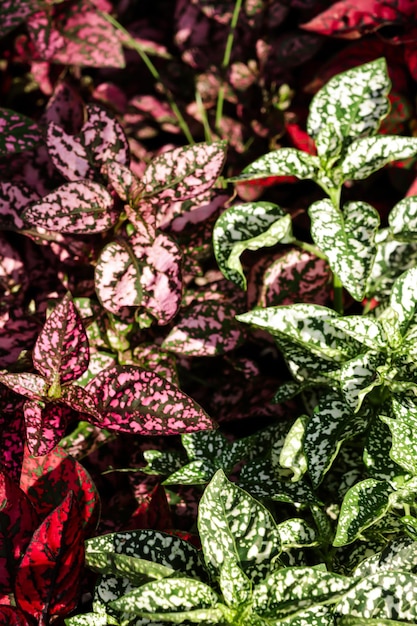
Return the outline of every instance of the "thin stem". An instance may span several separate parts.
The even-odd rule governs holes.
[[[343,287],[342,283],[339,278],[335,273],[333,276],[333,291],[334,289],[333,298],[333,305],[336,312],[340,314],[344,314],[343,295]]]
[[[242,0],[236,0],[229,31],[224,54],[221,66],[222,72],[222,83],[220,87],[217,100],[215,122],[215,128],[219,129],[223,113],[223,108],[225,89],[224,79],[225,71],[229,66],[233,45],[235,29],[237,24],[242,2]]]
[[[195,97],[198,110],[200,115],[204,130],[205,138],[206,142],[211,143],[213,142],[212,134],[207,115],[207,112],[205,108],[202,100],[201,95],[197,88],[195,92]]]
[[[191,144],[195,143],[187,123],[180,111],[169,89],[165,86],[157,69],[139,43],[132,38],[130,34],[117,20],[107,13],[100,11],[97,12],[118,30],[125,35],[130,47],[137,52],[144,63],[155,80],[159,82],[162,88],[163,93],[167,99],[178,121],[179,125],[187,140]]]
[[[319,258],[327,261],[327,256],[318,249],[315,245],[307,243],[303,241],[296,239],[294,239],[290,242],[297,246],[301,249],[311,253],[315,255],[315,256]]]

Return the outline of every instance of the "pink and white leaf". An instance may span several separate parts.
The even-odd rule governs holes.
[[[133,206],[137,204],[143,189],[143,185],[131,170],[125,165],[114,159],[108,159],[102,166],[101,171],[108,179],[113,188],[121,199]]]
[[[118,213],[113,206],[113,199],[104,186],[92,181],[83,180],[64,184],[55,191],[47,195],[39,201],[28,206],[23,212],[22,216],[25,222],[36,227],[67,234],[91,234],[100,232],[110,229],[116,222],[118,218]]]
[[[230,194],[221,193],[215,194],[210,190],[186,201],[181,201],[159,205],[157,213],[158,221],[158,227],[163,228],[169,225],[169,230],[175,232],[181,232],[187,227],[207,220],[217,212],[230,198]]]
[[[166,350],[186,356],[216,356],[229,352],[239,346],[246,336],[246,332],[234,319],[237,310],[231,305],[214,300],[194,304],[184,312],[179,323],[174,326],[163,342],[161,347]]]
[[[47,130],[47,143],[49,155],[58,171],[67,179],[71,181],[76,181],[80,179],[93,178],[94,174],[94,169],[89,165],[88,155],[86,150],[78,137],[66,133],[59,125],[54,122],[49,122]]]
[[[154,158],[145,171],[142,181],[145,185],[145,195],[157,196],[157,202],[169,200],[176,201],[185,200],[201,194],[213,186],[222,171],[226,156],[226,142],[215,142],[210,144],[206,143],[200,143],[189,146],[177,148],[163,153]]]
[[[152,435],[172,435],[215,428],[215,424],[203,409],[191,398],[174,385],[152,372],[133,366],[115,366],[102,372],[88,384],[87,390],[97,397],[102,416],[98,426],[135,434]]]
[[[33,349],[33,362],[36,369],[51,382],[58,373],[60,383],[65,383],[77,379],[87,370],[89,362],[89,345],[87,335],[80,316],[69,294],[67,294],[51,313],[46,321]]]
[[[49,453],[60,441],[65,434],[67,426],[70,421],[74,416],[73,411],[67,406],[53,402],[41,406],[37,401],[27,400],[24,406],[24,413],[26,429],[26,438],[28,449],[30,454],[36,456],[43,456]]]
[[[87,120],[81,128],[80,137],[82,144],[94,155],[94,159],[100,164],[112,160],[127,166],[130,159],[128,142],[126,136],[122,127],[115,117],[110,114],[106,109],[99,105],[95,104],[87,104],[86,111],[88,116]]]

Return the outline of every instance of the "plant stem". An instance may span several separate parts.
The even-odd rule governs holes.
[[[229,65],[234,38],[234,34],[238,19],[242,3],[242,0],[236,0],[231,22],[225,50],[221,66],[222,72],[222,83],[219,90],[217,101],[215,121],[215,129],[219,129],[223,113],[223,107],[225,90],[224,77],[225,71]]]
[[[131,48],[137,52],[144,63],[155,80],[159,82],[162,88],[163,93],[167,99],[177,119],[179,125],[187,140],[191,144],[195,144],[194,139],[186,122],[169,89],[165,86],[157,69],[139,43],[132,38],[130,34],[117,20],[107,13],[97,10],[98,13],[118,30],[124,34]]]
[[[290,242],[297,246],[301,249],[311,253],[312,254],[319,258],[327,261],[327,256],[322,252],[316,246],[297,239],[294,239]]]
[[[333,296],[333,305],[336,312],[343,315],[344,311],[343,298],[343,287],[342,283],[339,278],[335,273],[333,276],[333,287],[334,291]]]
[[[201,96],[197,88],[195,92],[195,97],[198,110],[200,115],[204,130],[205,138],[206,142],[211,143],[213,142],[212,134],[207,115],[206,108],[205,110]]]

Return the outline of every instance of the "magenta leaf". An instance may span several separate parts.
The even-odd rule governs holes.
[[[153,196],[158,195],[158,203],[162,200],[186,200],[202,193],[214,185],[223,167],[226,156],[226,142],[215,142],[210,144],[206,143],[201,143],[190,146],[182,147],[163,153],[153,159],[145,171],[142,181],[145,185],[145,196]]]
[[[39,201],[27,207],[22,214],[24,221],[31,225],[62,233],[81,234],[90,234],[100,232],[111,228],[116,222],[118,218],[118,213],[113,207],[113,199],[106,189],[98,183],[91,181],[84,180],[64,184],[55,191],[47,195]]]
[[[100,415],[97,409],[97,403],[95,397],[86,391],[86,389],[76,384],[73,384],[62,387],[60,401],[68,406],[75,411],[85,414],[85,420],[89,414],[94,418],[98,419]]]
[[[175,325],[162,343],[163,349],[187,356],[216,356],[231,351],[241,344],[246,335],[245,330],[234,319],[237,310],[231,305],[214,300],[195,304],[190,307],[182,314],[180,322]]]
[[[105,163],[109,160],[115,161],[123,165],[128,165],[130,159],[128,142],[123,129],[119,122],[104,108],[96,104],[88,104],[86,110],[88,118],[81,130],[80,135],[82,144],[94,155],[96,161],[100,164]]]
[[[80,316],[72,300],[71,295],[67,294],[56,307],[48,317],[34,347],[33,354],[33,363],[37,370],[53,384],[56,380],[60,383],[65,383],[77,379],[87,370],[89,361],[89,348],[88,339]],[[53,391],[49,390],[49,397],[55,397]]]
[[[73,491],[77,499],[80,510],[85,535],[90,535],[95,529],[98,521],[100,505],[98,492],[90,476],[83,466],[73,458],[61,447],[57,446],[45,456],[31,456],[26,448],[24,458],[20,483],[20,487],[32,502],[33,507],[40,519],[44,519],[57,506],[62,502],[69,491]]]
[[[27,444],[30,454],[37,456],[43,456],[49,453],[60,441],[64,435],[68,424],[74,417],[73,411],[66,405],[53,402],[44,405],[31,400],[27,400],[24,406],[24,412],[26,428],[26,438]]]
[[[31,189],[22,183],[0,182],[0,224],[2,229],[7,230],[22,230],[24,227],[24,223],[20,216],[20,214],[24,207],[31,203],[36,202],[39,198],[37,194]]]
[[[38,524],[38,517],[28,497],[8,475],[4,470],[0,468],[0,500],[1,504],[0,527],[0,603],[7,603],[13,591],[13,583],[19,562],[25,551]]]
[[[92,394],[96,395],[102,416],[98,426],[124,432],[148,435],[172,435],[206,429],[211,429],[215,427],[214,423],[201,407],[193,400],[178,388],[154,373],[134,366],[115,366],[103,371],[87,385],[87,390]]]
[[[7,33],[15,28],[27,19],[29,15],[38,9],[38,3],[34,0],[2,0],[1,10],[0,37],[4,37]]]
[[[4,384],[10,389],[19,394],[34,401],[42,401],[45,397],[47,395],[48,389],[47,381],[42,377],[36,374],[22,372],[20,373],[10,373],[0,374],[0,383]]]
[[[15,593],[18,607],[27,614],[35,618],[39,624],[49,624],[49,618],[55,615],[66,615],[76,607],[78,600],[82,570],[84,563],[84,538],[82,528],[82,520],[76,498],[71,490],[60,505],[52,511],[35,531],[22,560],[16,576]]]
[[[88,154],[78,137],[68,134],[55,122],[51,121],[48,125],[47,134],[47,143],[49,155],[58,171],[67,179],[71,181],[76,181],[80,179],[92,178],[94,171],[91,167],[88,158]]]
[[[42,133],[37,124],[27,117],[6,108],[0,108],[0,158],[10,154],[15,153],[32,150],[43,143]]]

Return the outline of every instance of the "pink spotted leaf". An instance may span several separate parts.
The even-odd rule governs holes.
[[[48,125],[47,132],[47,140],[48,152],[56,168],[64,177],[70,181],[76,181],[80,179],[92,178],[94,175],[94,170],[90,165],[87,151],[77,136],[67,134],[56,122],[51,121]]]
[[[3,0],[1,8],[2,14],[0,28],[0,37],[4,37],[5,35],[27,19],[29,15],[38,9],[38,2],[35,0]]]
[[[186,356],[215,356],[229,352],[241,344],[246,336],[245,330],[233,319],[237,311],[234,306],[215,300],[193,304],[183,313],[179,322],[171,330],[161,345],[163,349]]]
[[[119,431],[147,435],[171,435],[215,428],[214,422],[198,404],[177,387],[154,373],[135,366],[115,366],[103,371],[87,385],[87,390],[97,396],[102,417],[98,426]]]
[[[5,182],[0,182],[0,224],[2,229],[7,230],[22,230],[24,227],[24,223],[20,215],[23,209],[29,204],[37,201],[40,197],[34,191],[22,183]]]
[[[86,108],[87,120],[82,127],[80,133],[81,142],[90,153],[94,154],[95,160],[100,164],[112,160],[124,165],[128,165],[130,160],[128,143],[123,128],[114,116],[109,113],[105,108],[97,104],[88,104]]]
[[[36,369],[52,383],[57,379],[59,384],[78,379],[87,370],[89,361],[89,347],[87,335],[80,316],[72,300],[71,295],[67,294],[56,307],[48,317],[34,347],[33,354],[33,362]],[[53,391],[49,396],[54,397]]]
[[[74,134],[78,133],[84,121],[84,104],[80,93],[70,83],[63,81],[59,81],[55,86],[53,93],[46,106],[43,118],[46,125],[52,122],[57,124],[69,133]]]
[[[87,416],[91,416],[96,419],[99,419],[100,415],[97,406],[96,399],[82,387],[77,384],[73,384],[71,385],[67,385],[62,388],[61,393],[60,401],[68,406],[75,411],[85,414],[85,420]],[[108,363],[107,358],[104,362]]]
[[[143,185],[134,173],[125,165],[114,159],[107,159],[101,169],[101,173],[105,175],[114,189],[121,199],[129,203],[130,205],[135,206],[143,189]]]
[[[118,213],[113,206],[113,199],[104,186],[93,181],[83,180],[75,182],[70,182],[61,186],[55,191],[45,196],[39,201],[28,206],[22,213],[23,220],[30,225],[65,234],[91,234],[100,232],[110,229],[116,222],[118,218]]]
[[[217,193],[210,190],[185,201],[169,202],[162,206],[158,205],[157,218],[158,227],[162,228],[166,227],[173,232],[181,232],[188,226],[192,228],[194,224],[206,221],[218,211],[226,202],[230,198],[229,194],[219,192]]]
[[[35,531],[22,560],[16,576],[15,593],[18,607],[36,620],[40,624],[47,624],[54,615],[65,615],[72,611],[78,603],[82,570],[84,563],[84,536],[82,528],[82,520],[77,501],[71,490],[65,498],[45,519]]]
[[[88,473],[82,465],[68,454],[62,447],[57,446],[45,456],[31,456],[26,447],[25,451],[20,482],[20,487],[28,497],[33,507],[40,519],[44,519],[57,506],[62,502],[69,491],[73,491],[79,505],[84,531],[87,536],[95,530],[99,516],[99,497],[97,489]]]
[[[9,109],[0,107],[0,158],[12,154],[32,150],[41,145],[43,141],[41,130],[36,123],[27,117]]]
[[[65,434],[68,423],[74,418],[74,412],[66,405],[55,402],[51,402],[44,404],[30,400],[26,400],[24,407],[24,413],[26,429],[26,439],[29,452],[33,455],[38,456],[42,456],[48,454],[60,441]]]
[[[0,500],[1,504],[0,527],[0,604],[8,604],[13,592],[13,583],[19,562],[25,551],[38,524],[38,517],[29,499],[26,495],[12,479],[4,469],[0,469]]]
[[[8,388],[21,395],[34,401],[42,401],[47,396],[48,388],[47,382],[43,377],[36,374],[23,372],[19,373],[4,373],[0,374],[0,383],[7,386]]]
[[[165,152],[154,158],[145,171],[142,181],[145,185],[144,195],[157,196],[157,202],[169,200],[178,201],[187,199],[203,193],[214,185],[222,170],[226,155],[226,142],[215,142],[210,144],[206,143],[201,143],[179,148]]]

